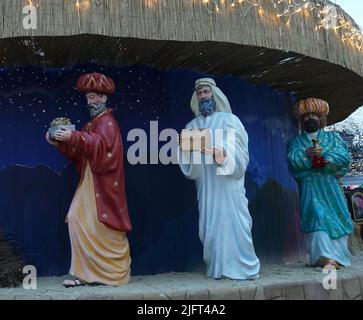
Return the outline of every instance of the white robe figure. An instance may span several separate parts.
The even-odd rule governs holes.
[[[231,113],[229,105],[225,104],[223,109],[220,104],[218,110],[224,110],[228,112],[216,112],[210,116],[198,115],[193,97],[192,102],[192,108],[197,117],[186,126],[187,129],[208,128],[211,132],[213,146],[223,146],[226,152],[227,159],[224,164],[218,165],[211,156],[202,154],[198,152],[179,151],[178,159],[181,170],[186,177],[196,181],[198,205],[199,209],[199,236],[204,248],[203,257],[207,267],[207,275],[216,279],[227,278],[238,280],[253,279],[258,278],[260,263],[255,253],[251,233],[252,221],[248,208],[248,201],[245,195],[245,172],[249,161],[248,144],[248,136],[239,118]],[[215,131],[223,131],[223,140],[216,138]],[[231,129],[236,137],[226,132]],[[215,86],[213,94],[216,96]],[[221,91],[217,95],[221,98]]]

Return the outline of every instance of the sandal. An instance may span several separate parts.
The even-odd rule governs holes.
[[[330,260],[326,261],[326,262],[323,268],[325,268],[323,269],[331,267],[337,270],[341,269],[341,265],[336,261],[334,260]]]
[[[342,266],[335,260],[324,257],[321,257],[315,266],[319,267],[323,269],[328,268],[333,268],[337,270],[341,269]]]
[[[63,282],[64,287],[68,288],[72,288],[77,287],[84,286],[87,284],[79,279],[77,279],[71,280],[73,279],[68,279]]]

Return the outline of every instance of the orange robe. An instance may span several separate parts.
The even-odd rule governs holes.
[[[59,151],[70,160],[74,162],[81,176],[81,180],[75,194],[67,216],[72,252],[72,260],[70,273],[80,279],[90,283],[94,282],[111,285],[120,285],[128,282],[130,277],[130,266],[131,262],[129,245],[126,234],[131,228],[128,212],[125,190],[123,159],[123,150],[120,130],[116,121],[112,114],[113,110],[109,109],[91,121],[80,131],[73,132],[70,143],[59,142],[58,147]]]

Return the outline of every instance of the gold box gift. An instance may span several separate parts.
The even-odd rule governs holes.
[[[181,133],[180,140],[180,144],[181,150],[186,151],[202,151],[202,148],[210,149],[211,147],[211,133],[209,129],[183,129]]]
[[[66,128],[71,130],[74,131],[75,129],[75,125],[72,124],[70,119],[62,117],[60,117],[55,119],[51,122],[50,127],[48,130],[50,138],[53,139],[54,139],[54,135],[56,131],[62,128]]]

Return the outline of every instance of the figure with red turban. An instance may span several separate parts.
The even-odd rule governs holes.
[[[100,73],[90,73],[81,76],[77,84],[77,89],[85,94],[91,119],[80,131],[74,131],[64,128],[56,131],[52,140],[47,133],[46,140],[56,147],[66,158],[74,163],[80,176],[80,181],[72,201],[66,220],[68,224],[72,253],[70,272],[72,279],[65,280],[63,284],[67,287],[73,287],[88,284],[99,284],[116,286],[128,283],[130,279],[130,268],[131,262],[129,245],[126,233],[132,229],[129,217],[125,189],[124,164],[124,156],[120,128],[113,114],[113,110],[106,107],[107,97],[115,92],[115,86],[112,79]]]
[[[328,267],[339,268],[343,266],[347,267],[351,265],[351,255],[348,249],[348,238],[353,230],[353,225],[343,190],[339,183],[339,178],[347,173],[350,163],[350,156],[347,146],[337,132],[324,131],[327,116],[329,112],[329,104],[323,100],[315,98],[299,100],[294,109],[294,113],[299,122],[300,129],[304,130],[289,142],[287,155],[290,172],[294,177],[299,187],[300,201],[301,228],[306,237],[307,249],[310,256],[310,265],[324,268]]]

